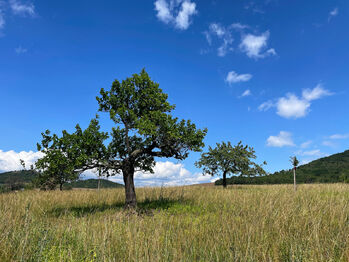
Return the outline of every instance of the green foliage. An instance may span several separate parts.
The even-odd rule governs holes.
[[[290,161],[293,167],[296,168],[298,167],[299,163],[299,161],[296,156],[292,156],[294,157],[290,157]]]
[[[265,172],[261,165],[257,164],[253,161],[256,157],[255,152],[253,148],[246,145],[244,146],[241,141],[235,146],[232,146],[230,142],[222,142],[221,144],[217,143],[215,148],[209,147],[208,153],[202,153],[200,160],[195,163],[198,168],[203,168],[204,174],[208,174],[212,176],[221,174],[226,175],[253,176],[258,174],[260,175],[265,174]]]
[[[171,116],[170,112],[176,107],[167,101],[167,95],[159,88],[159,84],[152,81],[144,69],[139,74],[135,74],[120,83],[117,79],[114,81],[110,90],[108,92],[101,88],[100,95],[97,99],[100,111],[109,113],[111,119],[117,125],[112,130],[112,141],[108,147],[109,156],[122,162],[119,166],[115,165],[113,168],[114,172],[121,171],[125,166],[126,162],[135,168],[140,170],[152,172],[155,162],[153,157],[171,157],[182,160],[186,158],[190,150],[195,151],[200,151],[203,146],[203,139],[206,134],[207,130],[200,130],[190,121],[180,120]]]
[[[347,151],[327,157],[316,160],[304,165],[299,166],[297,169],[297,183],[336,183],[340,182],[349,183],[349,149]],[[287,170],[282,170],[269,175],[252,177],[249,178],[245,177],[232,177],[227,180],[227,184],[289,184],[293,183],[293,176],[292,169]],[[222,180],[216,181],[216,185],[222,185]]]
[[[108,136],[105,132],[99,132],[100,126],[97,118],[91,120],[90,124],[86,130],[82,131],[79,125],[76,126],[76,131],[70,135],[66,130],[61,131],[63,136],[59,137],[55,134],[51,135],[49,130],[42,134],[43,140],[36,146],[45,155],[36,162],[36,169],[39,170],[36,181],[39,186],[44,189],[55,189],[57,185],[60,185],[61,190],[64,183],[78,180],[81,173],[86,170],[92,168],[99,167],[97,158],[98,160],[105,155],[106,149],[103,143]]]
[[[109,113],[110,118],[115,124],[110,134],[111,140],[107,146],[105,140],[109,137],[108,133],[100,132],[100,126],[97,118],[92,120],[88,128],[83,131],[78,124],[74,133],[70,134],[64,130],[60,138],[55,134],[51,135],[49,130],[42,134],[43,138],[41,144],[38,144],[38,149],[46,155],[37,162],[36,167],[40,172],[38,179],[45,186],[59,184],[76,180],[79,174],[87,169],[98,168],[102,174],[113,175],[123,173],[127,194],[131,199],[132,205],[135,205],[135,198],[133,176],[135,171],[144,171],[153,172],[156,157],[174,158],[181,160],[185,159],[190,151],[200,151],[204,145],[203,140],[207,132],[206,128],[200,131],[190,120],[184,121],[174,117],[169,113],[176,107],[167,101],[168,96],[159,88],[159,84],[152,81],[144,69],[139,74],[135,74],[120,83],[118,79],[114,81],[109,91],[101,88],[100,95],[97,99],[99,106],[99,111]]]

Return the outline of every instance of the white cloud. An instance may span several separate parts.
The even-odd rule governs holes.
[[[230,71],[227,75],[227,76],[225,80],[227,82],[230,84],[241,82],[245,82],[249,81],[252,77],[252,75],[250,74],[238,74],[234,71]]]
[[[267,101],[263,103],[258,107],[259,111],[266,111],[275,106],[273,102],[270,100],[268,101]]]
[[[173,17],[170,11],[169,6],[166,0],[158,0],[154,3],[155,5],[155,10],[157,11],[157,15],[158,19],[165,23],[168,23],[173,20]]]
[[[327,90],[323,88],[321,84],[318,84],[315,88],[311,89],[307,89],[303,90],[301,99],[292,93],[289,93],[284,97],[279,98],[275,104],[270,100],[260,105],[259,108],[260,111],[266,111],[272,107],[276,106],[277,110],[277,114],[282,117],[289,118],[295,118],[293,119],[304,117],[308,114],[310,110],[311,102],[312,101],[322,98],[322,97],[332,95],[332,93]]]
[[[335,135],[331,135],[329,138],[334,140],[345,139],[349,138],[349,134],[334,134]]]
[[[176,18],[176,26],[180,29],[184,30],[188,28],[190,24],[190,16],[196,14],[196,4],[189,1],[184,1],[182,4],[181,9]]]
[[[267,46],[267,43],[270,35],[269,31],[266,31],[266,32],[260,35],[247,34],[242,37],[242,40],[240,45],[240,49],[244,52],[245,52],[248,57],[257,59],[259,58],[263,58],[269,55],[276,55],[276,51],[272,48],[263,53],[263,49],[264,51]]]
[[[328,23],[332,18],[337,16],[339,11],[337,7],[335,8],[331,11],[330,11],[328,19]]]
[[[248,89],[244,91],[241,95],[241,97],[251,96],[250,95],[252,94],[250,90]]]
[[[197,13],[196,7],[196,3],[192,2],[189,0],[179,0],[175,1],[173,0],[169,1],[165,0],[157,0],[154,4],[157,12],[157,16],[159,20],[167,24],[171,23],[177,28],[182,30],[186,30],[190,26],[191,22],[190,18]]]
[[[210,23],[208,30],[204,32],[204,34],[209,45],[213,45],[212,44],[213,37],[217,37],[221,42],[217,50],[217,54],[222,57],[226,55],[229,51],[233,51],[234,49],[232,46],[234,40],[233,35],[236,34],[241,38],[241,42],[239,48],[244,52],[251,58],[263,58],[272,55],[276,55],[275,49],[273,48],[266,50],[269,37],[270,33],[267,31],[260,35],[248,34],[244,33],[252,27],[244,24],[238,23],[234,23],[228,26],[224,26],[218,23]]]
[[[180,163],[175,163],[168,161],[163,162],[157,162],[154,168],[154,174],[148,173],[136,172],[135,177],[135,184],[138,186],[161,186],[184,185],[213,182],[218,179],[210,176],[205,176],[200,173],[192,173],[184,167],[184,165]],[[21,170],[20,159],[24,159],[27,168],[34,164],[39,158],[43,157],[43,153],[30,151],[28,152],[24,151],[18,152],[12,151],[4,151],[0,150],[0,172]],[[86,178],[97,178],[97,172],[90,170],[83,173],[82,176]],[[109,180],[120,183],[123,183],[122,175],[120,174],[109,178]]]
[[[9,3],[10,3],[10,7],[13,13],[17,15],[27,16],[35,16],[35,8],[33,4],[31,3],[21,3],[20,1],[16,0],[10,0]]]
[[[184,165],[180,163],[174,163],[169,161],[161,162],[161,161],[156,163],[153,175],[152,173],[136,172],[134,178],[136,186],[167,186],[186,185],[202,183],[208,183],[216,181],[218,179],[207,175],[203,175],[200,173],[192,173],[184,167]],[[107,178],[113,182],[123,183],[122,174]],[[94,178],[97,176],[91,171],[85,173],[85,177]]]
[[[18,153],[12,150],[8,151],[4,151],[0,150],[0,171],[4,172],[7,171],[13,171],[22,169],[22,167],[20,164],[20,159],[24,160],[27,168],[28,168],[38,160],[40,158],[44,155],[40,152],[36,152],[30,151],[28,152],[24,151],[18,152]]]
[[[15,48],[15,52],[18,54],[22,54],[27,52],[27,49],[23,48],[20,46],[17,48]]]
[[[288,118],[297,118],[304,117],[308,112],[310,105],[310,104],[307,100],[301,99],[299,99],[296,95],[290,93],[286,95],[286,97],[279,98],[276,105],[277,109],[277,114],[283,117]]]
[[[278,147],[291,146],[295,146],[295,145],[292,139],[292,134],[289,132],[284,131],[280,131],[279,135],[275,136],[270,136],[267,140],[267,146],[272,147]]]

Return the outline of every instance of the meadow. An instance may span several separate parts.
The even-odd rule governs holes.
[[[138,207],[137,211],[128,211],[123,209],[124,197],[124,189],[81,190],[42,192],[33,190],[14,193],[0,194],[0,261],[236,261],[349,261],[349,184],[317,184],[315,185],[300,185],[297,192],[293,191],[292,185],[284,185],[232,186],[225,189],[216,186],[197,186],[158,188],[137,188]]]

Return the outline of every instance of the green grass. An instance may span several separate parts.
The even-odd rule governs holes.
[[[349,185],[342,184],[330,185],[300,185],[298,192],[293,192],[292,187],[287,185],[229,187],[225,190],[218,187],[209,187],[141,188],[136,190],[139,202],[137,211],[132,212],[123,210],[124,189],[82,190],[45,192],[27,191],[0,195],[0,261],[235,261],[349,261]]]

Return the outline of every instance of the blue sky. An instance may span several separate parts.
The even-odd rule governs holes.
[[[259,161],[267,160],[268,164],[266,168],[269,172],[289,168],[289,156],[296,154],[304,163],[320,157],[348,149],[349,137],[348,99],[349,61],[347,26],[349,22],[349,2],[344,0],[338,1],[290,1],[272,0],[250,1],[246,0],[226,1],[177,0],[129,1],[50,1],[0,0],[0,108],[2,115],[0,134],[0,171],[19,168],[19,158],[24,158],[29,164],[37,158],[36,145],[45,129],[60,132],[63,128],[72,131],[77,122],[85,128],[97,110],[96,96],[101,88],[109,88],[114,79],[121,80],[145,67],[150,75],[169,96],[170,103],[176,104],[175,116],[190,119],[200,127],[209,128],[204,144],[213,146],[216,142],[229,141],[236,143],[241,140],[255,148]],[[173,184],[211,181],[209,177],[202,177],[199,170],[194,167],[194,163],[199,157],[199,153],[192,153],[187,160],[181,162],[163,159],[158,163],[155,175],[139,174],[136,180],[138,185]],[[102,115],[102,128],[107,130],[113,125]]]

